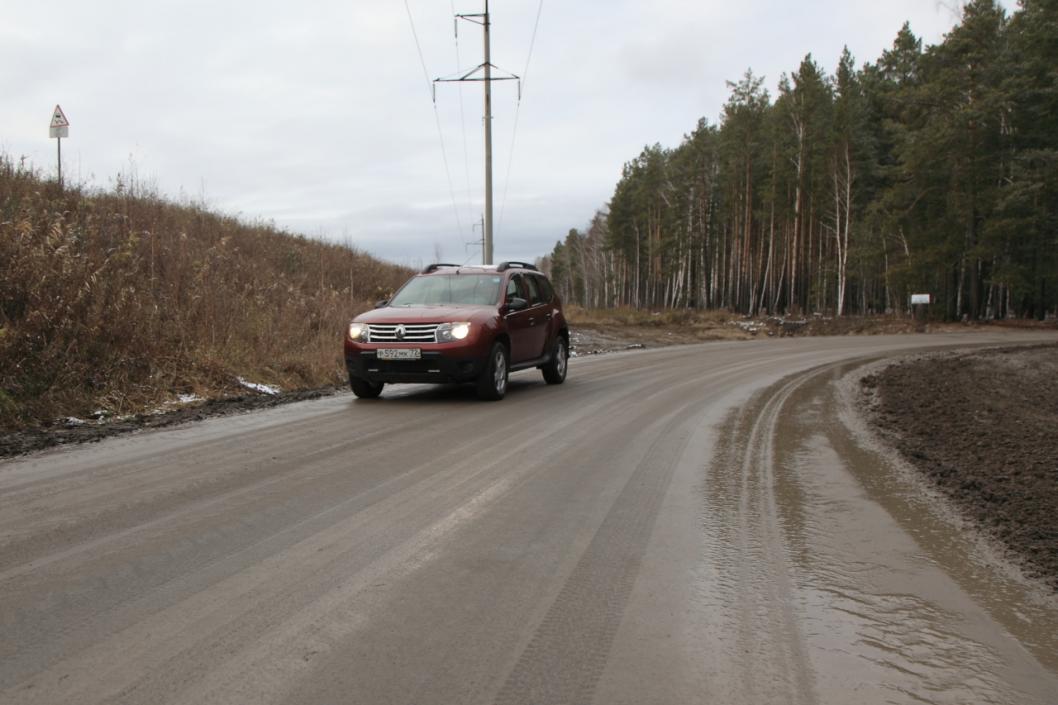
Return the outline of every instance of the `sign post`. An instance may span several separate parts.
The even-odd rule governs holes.
[[[58,181],[61,190],[63,186],[61,152],[61,139],[68,137],[70,124],[58,103],[54,108],[49,130],[50,137],[57,140]]]
[[[925,307],[928,307],[932,302],[932,298],[931,294],[911,294],[911,301],[914,311],[915,319],[921,323],[923,319],[922,313]]]

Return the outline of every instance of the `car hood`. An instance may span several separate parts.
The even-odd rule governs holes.
[[[433,306],[391,307],[387,306],[364,313],[353,319],[358,322],[381,324],[392,323],[410,323],[414,322],[433,323],[460,321],[480,322],[485,319],[494,318],[497,314],[497,308],[488,306]]]

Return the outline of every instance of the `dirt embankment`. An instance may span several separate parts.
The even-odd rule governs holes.
[[[945,495],[969,517],[1013,553],[1028,573],[1058,591],[1058,345],[995,349],[970,353],[931,354],[903,360],[862,379],[872,418],[887,439]]]

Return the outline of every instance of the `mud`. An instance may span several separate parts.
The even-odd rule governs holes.
[[[142,413],[120,419],[74,423],[58,421],[50,426],[26,430],[0,433],[0,458],[15,456],[63,445],[96,442],[111,437],[148,429],[164,428],[215,417],[254,411],[294,402],[317,399],[334,394],[345,387],[327,387],[315,389],[284,392],[274,394],[256,393],[201,401],[179,406],[173,409],[155,413]]]
[[[702,518],[705,561],[699,578],[702,610],[696,628],[712,634],[718,650],[707,657],[719,662],[709,673],[719,693],[741,695],[715,698],[716,702],[789,703],[995,703],[1053,705],[1058,663],[1058,601],[1041,603],[990,556],[979,554],[977,536],[924,497],[920,484],[892,463],[883,446],[864,445],[854,396],[846,398],[844,380],[859,373],[863,360],[830,364],[783,378],[736,407],[720,428],[716,451],[709,465]]]
[[[906,358],[862,379],[861,385],[869,417],[888,441],[944,495],[948,497],[966,517],[1005,547],[1028,575],[1039,580],[1058,593],[1058,363],[1058,345],[987,350],[969,353],[938,353]]]

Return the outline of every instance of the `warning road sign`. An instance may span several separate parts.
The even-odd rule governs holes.
[[[53,127],[68,127],[70,124],[64,113],[59,105],[56,105],[53,114],[50,126]]]
[[[68,131],[70,123],[58,103],[54,108],[50,126],[50,137],[55,138],[61,138],[68,137]]]

